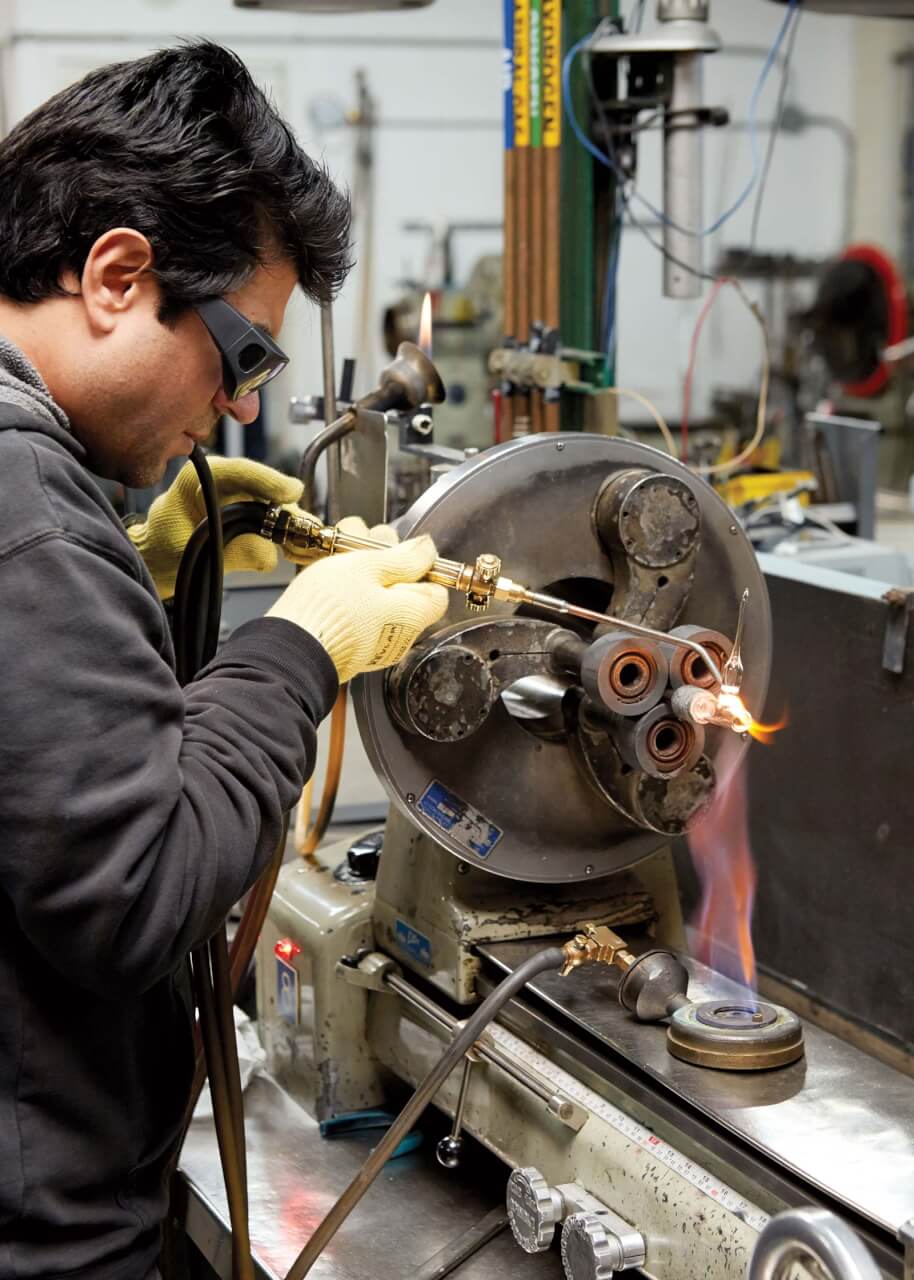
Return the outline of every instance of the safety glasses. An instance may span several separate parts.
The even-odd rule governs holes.
[[[221,298],[196,304],[195,309],[207,328],[222,357],[225,395],[232,401],[238,400],[258,389],[281,372],[289,362],[288,358],[263,328],[251,322],[229,303]]]

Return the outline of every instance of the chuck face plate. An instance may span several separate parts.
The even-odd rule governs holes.
[[[663,711],[640,756],[623,757],[623,741],[660,702],[670,680],[664,647],[628,637],[625,662],[594,625],[493,598],[484,615],[470,611],[465,594],[454,591],[446,615],[391,672],[373,672],[354,683],[353,700],[366,755],[393,802],[414,827],[473,869],[529,883],[584,883],[634,865],[686,828],[720,777],[730,775],[747,742],[725,728],[708,728],[703,749],[670,710]],[[433,485],[398,523],[400,536],[430,534],[443,558],[472,565],[483,552],[499,556],[504,575],[530,589],[612,617],[641,622],[667,635],[681,625],[732,636],[742,592],[750,590],[743,647],[745,704],[754,711],[764,706],[771,650],[767,590],[754,550],[718,495],[674,458],[621,438],[570,432],[556,438],[546,432],[496,446],[463,463]],[[625,695],[614,704],[600,680],[607,658],[610,678]],[[563,639],[572,657],[553,661],[552,640]],[[645,751],[658,766],[650,773],[643,766]]]
[[[725,1070],[753,1071],[785,1066],[799,1059],[804,1053],[802,1025],[796,1015],[783,1007],[749,997],[745,1000],[724,999],[687,1005],[675,1012],[670,1021],[667,1039],[668,1050],[674,1057],[695,1065]]]

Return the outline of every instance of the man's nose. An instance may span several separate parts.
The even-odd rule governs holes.
[[[256,419],[260,410],[260,399],[259,392],[255,391],[236,400],[229,399],[222,387],[212,401],[219,414],[227,414],[243,425],[248,425]]]

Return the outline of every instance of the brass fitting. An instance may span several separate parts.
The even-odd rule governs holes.
[[[625,942],[608,927],[587,923],[582,932],[576,935],[563,946],[565,961],[560,973],[562,977],[568,976],[573,970],[585,964],[596,963],[613,965],[626,972],[635,961],[635,956],[628,950]]]
[[[478,612],[486,610],[491,597],[495,592],[501,570],[501,561],[495,554],[482,554],[477,557],[471,580],[466,590],[466,600],[468,608],[472,611]]]

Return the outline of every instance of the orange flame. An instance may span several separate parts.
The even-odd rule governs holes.
[[[421,309],[418,340],[418,344],[422,351],[431,359],[432,353],[432,338],[433,334],[432,323],[432,300],[430,292],[426,292]]]
[[[755,990],[756,974],[751,924],[756,877],[748,833],[747,793],[744,766],[739,766],[729,779],[721,784],[704,816],[688,835],[693,860],[702,888],[701,904],[695,924],[697,958],[707,965]]]
[[[748,730],[753,739],[765,745],[771,745],[774,735],[788,726],[789,720],[786,709],[776,723],[764,723],[757,721],[753,718]]]
[[[710,718],[710,723],[721,724],[732,728],[739,733],[747,733],[756,740],[766,745],[770,745],[774,734],[786,727],[788,723],[786,708],[776,723],[764,723],[756,720],[745,705],[737,691],[729,689],[725,686],[717,696],[717,715]]]

